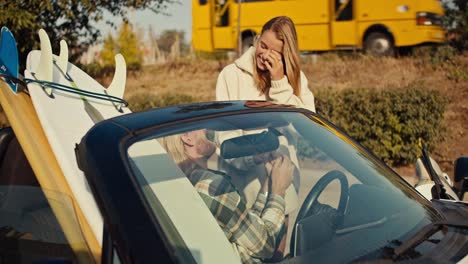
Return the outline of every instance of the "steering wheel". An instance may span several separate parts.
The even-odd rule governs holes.
[[[291,254],[294,254],[295,246],[295,238],[296,234],[295,229],[300,220],[312,215],[314,206],[318,205],[318,198],[323,191],[330,183],[336,179],[340,182],[341,190],[340,198],[337,210],[337,217],[335,223],[335,227],[342,224],[344,214],[346,209],[348,198],[349,189],[348,185],[348,181],[345,175],[340,171],[336,170],[332,170],[324,175],[315,185],[311,190],[304,201],[299,211],[294,225],[290,243],[290,250]]]

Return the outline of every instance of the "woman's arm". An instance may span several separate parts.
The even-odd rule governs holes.
[[[309,88],[308,83],[308,81],[304,73],[301,70],[301,98],[304,106],[303,107],[313,112],[316,112],[315,103],[315,99],[313,94]]]
[[[312,93],[308,87],[308,83],[307,79],[301,71],[301,91],[300,98],[294,95],[292,86],[290,85],[287,77],[285,76],[280,80],[275,81],[271,81],[271,87],[269,91],[269,96],[272,101],[276,103],[283,104],[288,104],[297,106],[305,108],[315,112],[315,108],[314,97]]]
[[[227,77],[228,71],[227,67],[229,67],[229,65],[222,70],[218,76],[217,82],[216,85],[216,99],[217,101],[221,101],[234,100],[229,94]]]

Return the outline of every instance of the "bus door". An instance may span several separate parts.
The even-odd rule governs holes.
[[[214,17],[213,15],[214,22],[213,20],[212,34],[213,44],[215,49],[233,49],[233,28],[231,23],[232,19],[232,8],[238,8],[232,4],[233,0],[214,0],[213,11]]]
[[[212,32],[211,5],[208,0],[192,0],[192,43],[195,50],[204,51],[213,51]]]
[[[343,46],[354,46],[358,44],[357,37],[357,26],[356,22],[354,9],[356,4],[354,0],[331,0],[332,2],[333,10],[331,18],[331,35],[332,45],[336,47]]]

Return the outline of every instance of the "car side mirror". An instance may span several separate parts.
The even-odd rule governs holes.
[[[460,157],[455,161],[454,178],[454,188],[460,200],[463,200],[465,192],[467,192],[468,190],[468,157]]]
[[[226,140],[221,144],[220,153],[221,157],[225,159],[229,159],[255,155],[267,152],[276,150],[279,146],[279,132],[275,130],[269,130],[261,133],[242,136]]]

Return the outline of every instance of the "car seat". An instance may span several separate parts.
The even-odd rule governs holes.
[[[0,128],[0,185],[19,185],[40,186],[31,167],[11,127]]]

